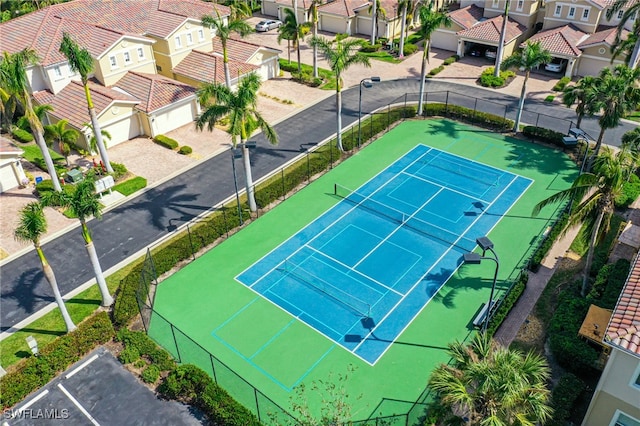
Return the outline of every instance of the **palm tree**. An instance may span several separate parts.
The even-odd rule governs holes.
[[[311,0],[310,9],[311,7],[312,25],[312,39],[318,37],[318,6],[322,4],[322,0]],[[312,45],[313,53],[313,77],[318,79],[318,50],[317,45]]]
[[[513,131],[518,132],[526,95],[526,90],[527,82],[529,78],[531,70],[551,61],[552,57],[549,51],[543,48],[539,42],[534,43],[527,41],[523,49],[516,52],[509,57],[505,59],[502,65],[502,69],[517,68],[525,71],[525,77],[523,83]]]
[[[640,2],[631,2],[627,0],[615,0],[614,2],[607,11],[606,16],[609,21],[622,9],[627,6],[630,6],[623,14],[617,27],[617,30],[613,48],[615,53],[616,45],[622,44],[622,33],[626,24],[631,21],[634,21],[640,14]],[[635,41],[627,62],[629,67],[632,68],[636,67],[640,58],[640,28],[636,22],[633,26],[633,30],[631,35]]]
[[[407,17],[409,10],[413,9],[414,5],[414,0],[400,0],[398,3],[398,9],[401,13],[402,17],[401,18],[401,32],[400,39],[399,50],[398,54],[399,58],[403,58],[404,54],[403,54],[406,35],[406,29]]]
[[[4,90],[12,95],[23,107],[33,135],[42,154],[55,191],[62,191],[60,183],[50,154],[43,135],[43,126],[41,121],[34,112],[34,107],[28,89],[29,85],[26,70],[29,65],[38,62],[38,57],[34,50],[24,49],[23,50],[13,54],[4,53],[2,62],[0,62],[0,85]]]
[[[286,39],[289,42],[293,42],[293,46],[297,49],[298,73],[301,74],[301,63],[300,42],[308,33],[310,29],[309,23],[298,24],[294,12],[290,9],[284,9],[285,15],[286,15],[282,25],[278,30],[278,35],[277,40],[279,44],[282,39]],[[289,47],[287,51],[290,51]]]
[[[51,287],[54,294],[55,300],[60,310],[68,333],[76,328],[66,308],[58,287],[56,277],[43,252],[40,242],[41,236],[47,232],[47,221],[41,204],[37,202],[31,202],[23,207],[20,214],[18,227],[14,231],[14,236],[17,241],[32,243],[40,260],[44,275]]]
[[[57,143],[59,151],[65,158],[67,167],[69,163],[68,157],[71,151],[70,144],[75,143],[80,133],[75,130],[67,127],[68,121],[63,119],[54,124],[44,126],[44,134],[45,140],[48,144]]]
[[[600,131],[594,152],[589,162],[590,168],[601,147],[606,130],[617,127],[624,116],[634,111],[640,102],[640,88],[637,83],[640,78],[640,69],[631,69],[624,65],[617,65],[613,71],[609,68],[604,68],[594,80],[592,96],[587,104],[586,113],[591,116],[601,113],[599,120]]]
[[[217,122],[224,117],[228,117],[229,125],[228,131],[231,135],[234,149],[237,144],[237,138],[240,137],[245,175],[246,191],[250,210],[254,213],[257,209],[254,192],[250,163],[249,151],[245,143],[256,128],[261,129],[268,141],[274,145],[278,143],[278,137],[274,130],[265,120],[257,109],[257,94],[261,84],[259,76],[254,73],[250,73],[241,79],[235,92],[226,86],[213,82],[205,85],[198,90],[198,99],[204,110],[196,119],[196,128],[201,131],[206,125],[209,131],[213,130]]]
[[[640,127],[635,127],[634,129],[626,132],[622,137],[622,147],[626,147],[636,154],[640,152]]]
[[[595,77],[591,76],[585,76],[578,81],[575,85],[568,85],[563,89],[562,100],[563,104],[570,108],[574,104],[576,104],[577,123],[575,127],[580,128],[582,120],[587,111],[587,107],[588,101],[593,94],[593,88],[595,80]]]
[[[87,220],[93,216],[100,220],[103,208],[98,195],[95,191],[93,178],[87,176],[84,180],[75,185],[75,190],[71,193],[66,191],[58,193],[50,192],[43,193],[41,197],[43,205],[48,206],[56,206],[68,208],[78,219],[81,225],[81,232],[85,243],[85,247],[92,265],[98,286],[100,290],[102,298],[102,306],[107,307],[113,303],[113,299],[109,292],[89,229],[87,225]]]
[[[226,2],[226,4],[230,9],[230,18],[232,21],[244,19],[252,16],[252,10],[251,5],[244,0],[231,0]]]
[[[336,102],[337,124],[337,146],[340,151],[344,151],[342,144],[341,132],[342,130],[342,108],[341,89],[343,84],[342,75],[351,65],[357,64],[361,64],[367,67],[371,66],[369,58],[358,51],[363,45],[365,41],[358,39],[337,39],[333,42],[323,37],[316,37],[311,40],[312,45],[317,46],[327,61],[334,74],[336,81]]]
[[[231,20],[227,25],[218,12],[216,9],[216,17],[206,15],[201,18],[202,25],[214,30],[216,35],[220,38],[223,54],[223,64],[225,76],[225,82],[228,88],[231,88],[231,79],[229,67],[229,61],[227,49],[227,43],[232,33],[236,33],[243,37],[252,32],[253,30],[246,22],[240,19]]]
[[[368,13],[371,14],[372,20],[371,45],[375,45],[376,41],[376,37],[378,20],[378,16],[380,16],[385,20],[387,16],[387,13],[385,9],[381,7],[380,0],[373,0],[368,8]]]
[[[427,63],[429,62],[429,56],[431,37],[434,31],[443,26],[448,27],[452,26],[452,21],[444,9],[438,10],[434,10],[429,6],[421,5],[418,11],[420,23],[417,33],[423,41],[423,53],[421,70],[420,89],[420,97],[418,105],[418,116],[422,115],[423,111],[423,103],[425,86],[426,70]]]
[[[101,130],[100,132],[103,138],[103,143],[106,149],[108,146],[108,142],[110,142],[112,138],[111,134],[109,132],[105,130]],[[92,134],[89,141],[89,147],[91,151],[95,151],[96,149],[96,139],[94,135]],[[91,128],[90,124],[84,123],[87,127]]]
[[[106,148],[102,139],[101,128],[97,118],[88,83],[88,79],[94,68],[94,63],[90,53],[86,48],[80,48],[70,36],[70,35],[64,32],[59,51],[68,59],[71,70],[80,74],[81,81],[83,85],[89,114],[92,127],[99,153],[108,173],[113,173],[114,171],[110,163]]]
[[[41,123],[44,123],[48,112],[52,112],[54,109],[52,105],[46,104],[40,105],[33,105],[33,110],[34,114]],[[26,131],[30,130],[29,118],[25,115],[21,117],[16,121],[16,126]]]
[[[447,419],[442,419],[448,424],[494,425],[528,425],[543,424],[552,417],[552,410],[549,405],[550,392],[547,388],[547,381],[550,376],[550,370],[543,358],[535,353],[522,354],[520,351],[498,346],[488,335],[477,334],[468,346],[456,341],[450,344],[448,352],[452,359],[450,365],[442,364],[433,371],[429,380],[429,388],[435,391],[440,404],[447,412]]]
[[[536,216],[545,206],[566,200],[580,200],[578,206],[572,209],[566,230],[583,222],[590,233],[590,240],[586,263],[583,273],[582,292],[583,297],[587,292],[588,280],[596,244],[599,240],[608,230],[610,219],[614,211],[614,201],[621,192],[624,184],[637,167],[637,159],[628,149],[624,148],[615,153],[608,146],[595,159],[592,171],[580,175],[574,182],[571,187],[555,194],[537,204],[532,212]]]

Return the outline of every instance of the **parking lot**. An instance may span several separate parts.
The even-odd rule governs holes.
[[[102,425],[199,425],[203,424],[201,415],[191,407],[177,402],[160,400],[145,386],[126,370],[114,356],[104,348],[99,348],[77,363],[64,373],[11,410],[3,413],[2,426],[32,425],[63,425],[67,426]]]

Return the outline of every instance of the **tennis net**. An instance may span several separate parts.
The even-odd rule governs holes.
[[[281,265],[284,272],[289,276],[293,277],[299,282],[307,285],[313,290],[317,291],[325,295],[346,307],[355,313],[365,318],[369,318],[371,313],[371,305],[359,299],[312,273],[289,259],[285,259]]]
[[[361,207],[384,218],[392,220],[400,225],[418,233],[428,238],[437,240],[447,245],[459,247],[467,251],[472,251],[476,245],[475,241],[469,239],[425,221],[392,207],[338,184],[334,184],[334,191],[336,195],[352,203],[357,207]]]

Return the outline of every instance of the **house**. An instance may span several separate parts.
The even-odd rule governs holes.
[[[222,66],[220,44],[213,30],[202,24],[201,17],[207,15],[227,20],[230,10],[226,6],[194,0],[107,0],[103,1],[78,0],[47,7],[0,25],[0,36],[3,51],[14,53],[28,47],[36,52],[40,61],[27,70],[30,87],[36,102],[51,104],[55,109],[47,115],[51,124],[65,118],[81,135],[76,145],[89,151],[92,130],[86,124],[89,120],[83,88],[78,82],[81,76],[72,72],[66,59],[59,49],[63,33],[68,33],[78,45],[88,50],[94,61],[94,70],[89,87],[101,128],[112,135],[107,147],[112,147],[131,138],[143,135],[152,137],[192,122],[200,111],[194,90],[204,82],[224,81],[223,73],[195,75],[196,62],[202,58],[215,71]],[[264,80],[278,75],[278,50],[232,41],[228,50],[235,80],[249,72],[257,71]]]
[[[9,140],[0,136],[0,193],[18,186],[22,184],[26,177],[20,161],[23,151],[17,147]]]
[[[636,256],[629,275],[624,286],[604,334],[604,343],[611,348],[611,353],[597,386],[582,424],[584,426],[614,425],[619,426],[640,426],[640,256]]]

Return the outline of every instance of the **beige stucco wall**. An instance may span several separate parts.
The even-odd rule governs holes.
[[[199,88],[203,83],[198,80],[197,80],[187,77],[180,75],[172,74],[171,78],[172,78],[180,82],[182,82],[188,84],[193,87]]]
[[[570,1],[561,1],[548,1],[545,7],[545,14],[543,30],[555,28],[568,24],[572,24],[581,30],[587,33],[594,33],[601,18],[602,11],[590,3],[583,0],[574,3]],[[575,14],[572,20],[568,15],[571,7],[575,7]],[[589,15],[587,21],[582,18],[585,9],[589,9]],[[558,5],[563,6],[559,16],[556,16],[555,12]]]
[[[534,26],[537,18],[538,1],[524,0],[521,5],[522,7],[518,10],[518,0],[512,0],[510,5],[509,14],[510,18],[530,29]],[[506,0],[498,0],[495,4],[493,0],[485,0],[485,7],[483,17],[490,18],[503,14]]]
[[[636,387],[631,384],[639,372],[640,359],[624,352],[614,349],[609,359],[598,384],[595,393],[583,422],[583,426],[594,426],[609,425],[616,411],[619,410],[632,417],[640,420],[640,388]]]
[[[166,39],[155,38],[156,42],[153,47],[157,67],[156,72],[169,78],[173,78],[172,70],[193,50],[198,50],[208,52],[212,50],[212,37],[214,37],[214,33],[211,29],[204,27],[198,23],[189,21],[185,23],[180,27]],[[179,37],[181,41],[181,47],[177,47],[176,37]],[[188,38],[187,34],[191,34],[192,44],[188,44]],[[204,36],[202,40],[199,35],[201,29]]]
[[[155,74],[155,58],[153,50],[150,44],[135,42],[126,39],[120,41],[115,45],[100,58],[95,69],[95,76],[103,85],[108,86],[115,84],[127,71],[134,71]],[[111,66],[111,56],[115,56],[117,64],[115,68]],[[125,63],[125,52],[129,53],[130,63]],[[138,48],[142,48],[144,57],[140,58],[138,52]]]

